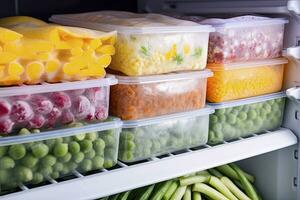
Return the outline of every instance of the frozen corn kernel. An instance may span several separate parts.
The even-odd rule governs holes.
[[[21,64],[14,62],[12,63],[10,63],[8,67],[8,74],[12,76],[19,76],[23,74],[24,70],[23,66]]]
[[[99,53],[104,54],[113,55],[115,54],[115,50],[114,46],[110,45],[104,45],[96,49],[96,52]]]
[[[52,73],[55,72],[59,69],[60,65],[59,61],[55,60],[51,60],[47,62],[45,67],[45,71],[48,73]]]

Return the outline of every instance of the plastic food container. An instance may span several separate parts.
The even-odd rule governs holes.
[[[56,82],[95,79],[105,76],[105,68],[111,63],[111,56],[115,53],[114,44],[116,37],[116,32],[107,33],[80,28],[52,25],[36,19],[28,17],[10,17],[0,19],[0,26],[5,27],[0,29],[0,86],[5,86],[25,84],[36,84],[46,82]]]
[[[168,114],[198,109],[205,107],[206,93],[206,86],[207,78],[213,74],[210,71],[206,70],[205,71],[174,73],[164,75],[146,76],[138,77],[116,76],[118,80],[118,84],[111,87],[110,100],[110,114],[119,117],[123,120],[132,120]]]
[[[285,93],[275,93],[273,94],[256,97],[235,101],[225,103],[213,104],[209,104],[215,109],[215,113],[210,115],[210,120],[209,137],[208,144],[216,144],[221,142],[239,138],[240,137],[246,137],[252,134],[260,133],[264,131],[276,129],[280,127],[282,123],[285,103]]]
[[[114,118],[109,121],[100,124],[88,125],[80,127],[81,124],[75,128],[62,129],[45,132],[38,134],[31,134],[20,136],[1,138],[0,143],[0,182],[1,192],[14,188],[21,184],[28,185],[33,185],[41,183],[50,179],[57,179],[72,174],[75,170],[83,173],[104,168],[109,168],[113,166],[117,163],[117,158],[120,132],[122,123],[119,119]]]
[[[206,144],[208,137],[209,114],[213,113],[213,109],[208,107],[206,108],[189,112],[180,113],[152,118],[132,121],[124,121],[123,128],[120,137],[119,159],[125,162],[133,162],[179,150],[200,146]]]
[[[275,59],[269,59],[258,61],[246,62],[227,64],[212,64],[207,67],[214,72],[214,76],[208,79],[207,96],[207,100],[210,102],[217,103],[226,101],[239,99],[261,95],[270,93],[279,92],[282,88],[284,70],[284,66],[287,62],[287,60],[283,58],[279,58]]]
[[[42,129],[46,128],[59,127],[63,125],[78,121],[84,121],[88,122],[95,121],[101,121],[106,119],[108,115],[109,97],[109,93],[110,85],[117,83],[117,80],[112,77],[95,80],[90,80],[84,81],[49,84],[36,85],[17,87],[0,88],[0,135],[14,134],[21,128],[35,129],[37,128]]]
[[[137,14],[128,12],[114,11],[102,11],[98,12],[86,13],[79,14],[57,15],[52,16],[50,20],[61,24],[78,26],[105,31],[109,31],[118,30],[118,39],[116,45],[116,53],[109,68],[131,76],[160,74],[177,71],[188,70],[200,70],[205,68],[207,59],[207,53],[209,32],[214,30],[211,26],[198,24],[193,22],[181,20],[170,17],[157,14]]]
[[[284,24],[288,22],[287,20],[279,18],[273,18],[250,16],[242,16],[228,19],[207,19],[200,22],[202,24],[209,24],[216,28],[216,32],[210,34],[209,40],[208,59],[208,63],[227,63],[239,61],[247,61],[261,59],[280,57],[283,46]]]
[[[284,85],[283,87],[285,90],[291,88],[295,87],[300,86],[300,47],[294,47],[292,48],[288,48],[287,51],[287,57],[289,61],[286,67],[285,66],[284,77]]]

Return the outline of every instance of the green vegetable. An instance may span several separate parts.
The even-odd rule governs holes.
[[[58,143],[54,146],[54,150],[53,152],[56,157],[61,157],[65,156],[68,152],[68,144],[64,143]]]
[[[220,200],[229,200],[229,199],[219,192],[211,187],[205,184],[202,183],[198,183],[194,185],[192,190],[194,191],[192,192],[199,192],[204,194],[213,199]]]
[[[214,168],[210,169],[207,170],[214,176],[218,177],[219,178],[223,177],[223,176],[219,171]]]
[[[177,189],[178,188],[178,184],[177,181],[176,181],[172,182],[172,183],[167,190],[163,197],[164,200],[169,200],[174,193]]]
[[[222,177],[221,180],[224,185],[239,199],[242,200],[251,200],[248,196],[241,191],[230,179],[226,177]]]
[[[68,153],[63,156],[58,158],[59,161],[65,163],[69,162],[71,160],[72,156],[70,153]]]
[[[183,200],[192,200],[192,195],[190,186],[188,186],[183,197]]]
[[[222,173],[230,178],[237,180],[239,180],[239,178],[236,172],[232,168],[230,165],[221,165],[223,166],[216,167],[218,171],[219,170]],[[247,178],[250,182],[254,182],[254,178],[253,176],[246,173],[244,173]]]
[[[225,196],[229,199],[232,200],[238,200],[225,185],[216,177],[212,176],[211,178],[210,176],[209,184],[215,188]]]
[[[11,169],[15,167],[15,161],[9,157],[7,156],[3,156],[5,157],[0,158],[0,169],[4,170]]]
[[[148,200],[148,199],[151,195],[152,191],[154,190],[155,184],[152,185],[148,187],[143,187],[147,190],[143,191],[142,189],[143,192],[140,192],[139,195],[137,195],[136,199],[141,200]]]
[[[95,156],[92,160],[92,168],[95,169],[99,169],[103,168],[104,162],[104,158],[99,156]]]
[[[78,142],[74,141],[71,142],[67,145],[69,145],[68,150],[69,148],[70,153],[75,154],[79,152],[80,152],[80,146]]]
[[[187,188],[187,186],[181,186],[179,187],[178,187],[172,196],[170,200],[181,200],[184,195],[185,192]]]
[[[79,163],[82,162],[82,161],[85,157],[83,153],[81,152],[77,152],[79,153],[74,154],[72,158],[72,159],[75,163]]]
[[[82,152],[85,153],[89,152],[91,149],[92,151],[93,145],[92,141],[88,140],[84,139],[86,140],[81,141],[80,143],[80,147]]]
[[[51,155],[48,155],[44,157],[41,161],[43,166],[47,167],[48,166],[52,167],[56,162],[56,157],[55,157]]]
[[[195,200],[202,200],[201,194],[197,192],[193,192],[192,195],[192,199]]]
[[[11,175],[8,170],[4,170],[0,169],[0,182],[1,184],[5,184],[9,182],[11,178]]]
[[[88,159],[85,159],[80,163],[80,167],[83,172],[87,172],[92,170],[92,161]]]
[[[155,193],[151,196],[150,200],[161,200],[168,189],[172,183],[174,181],[170,180],[165,182],[155,191]]]
[[[9,147],[9,151],[8,152],[9,156],[15,160],[18,160],[24,157],[26,153],[26,150],[24,145],[20,144],[15,144],[17,145],[13,145]]]
[[[0,158],[4,156],[7,152],[8,147],[6,146],[0,146]]]
[[[90,159],[94,158],[96,154],[96,152],[92,149],[83,155],[85,155],[85,158]]]
[[[41,173],[35,172],[33,175],[33,177],[31,183],[36,184],[37,184],[41,183],[44,179],[44,177]]]
[[[31,170],[31,169],[25,167],[19,166],[17,168],[16,166],[15,173],[15,174],[17,178],[20,182],[27,182],[32,180],[33,178],[33,174]]]
[[[22,157],[21,163],[26,167],[31,168],[35,166],[36,166],[37,162],[38,164],[38,159],[34,156],[31,154],[27,154],[23,159]]]
[[[28,135],[32,133],[28,130],[29,129],[23,128],[19,131],[18,135]]]
[[[41,158],[47,155],[49,151],[49,150],[48,146],[42,143],[37,143],[31,146],[31,150],[33,154],[36,158]]]
[[[121,194],[116,194],[114,195],[109,197],[109,200],[117,200],[119,195]]]
[[[210,177],[205,175],[204,176],[202,175],[199,175],[195,176],[183,178],[181,178],[179,179],[180,185],[180,186],[184,186],[191,185],[197,183],[207,182],[208,181]]]
[[[121,193],[118,197],[118,200],[127,200],[128,197],[131,191],[129,191]]]

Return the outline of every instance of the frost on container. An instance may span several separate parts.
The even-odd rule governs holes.
[[[0,26],[5,27],[0,29],[0,86],[16,85],[23,84],[36,84],[46,82],[55,82],[81,80],[93,79],[105,76],[105,68],[111,63],[111,56],[115,53],[114,45],[116,38],[116,32],[107,33],[80,28],[70,27],[48,24],[40,20],[28,17],[10,17],[0,19]]]
[[[75,170],[81,173],[85,173],[94,170],[113,167],[117,162],[118,147],[121,124],[120,120],[116,119],[110,121],[104,122],[100,125],[88,125],[84,126],[80,123],[75,123],[70,126],[75,128],[68,128],[43,132],[36,134],[37,130],[32,134],[26,129],[26,135],[13,137],[3,138],[0,141],[0,194],[4,192],[17,187],[22,184],[25,185],[36,185],[51,179],[56,179],[73,174]],[[42,136],[43,137],[37,137],[37,135]]]
[[[214,111],[210,108],[205,108],[205,109],[194,111],[169,115],[133,121],[124,121],[123,129],[120,136],[119,159],[125,162],[133,162],[168,153],[179,150],[200,146],[206,144],[208,137],[209,115]]]
[[[285,93],[276,93],[274,94],[256,97],[235,101],[217,104],[209,104],[216,110],[215,113],[210,115],[210,124],[209,137],[208,144],[216,144],[221,142],[239,138],[240,137],[246,137],[252,134],[255,134],[270,130],[270,131],[280,127],[281,126],[284,112],[285,100]]]
[[[175,71],[190,70],[200,70],[205,68],[207,59],[208,38],[209,34],[213,30],[210,26],[204,25],[200,25],[196,23],[177,19],[170,17],[157,14],[138,14],[126,12],[114,11],[102,11],[98,12],[68,15],[56,15],[51,17],[52,21],[59,23],[71,25],[76,25],[104,31],[118,30],[118,39],[116,45],[116,53],[109,68],[131,76],[160,74]]]
[[[63,83],[36,85],[18,87],[0,88],[0,135],[4,135],[15,134],[20,128],[27,128],[31,130],[36,128],[41,129],[57,127],[74,122],[81,121],[91,122],[96,121],[101,121],[106,119],[108,115],[109,93],[109,86],[116,83],[116,80],[112,78],[106,78],[104,79],[83,81]]]
[[[111,87],[110,100],[110,114],[119,117],[123,120],[131,120],[157,116],[162,115],[193,110],[202,108],[205,106],[206,96],[206,86],[207,78],[212,75],[210,71],[206,70],[204,71],[196,72],[173,73],[162,75],[148,76],[138,77],[116,76],[118,80],[118,84]]]
[[[216,32],[210,34],[209,40],[208,57],[208,63],[227,63],[239,61],[245,61],[281,57],[283,45],[284,25],[288,21],[278,18],[271,18],[251,16],[243,16],[227,19],[207,19],[199,22],[202,24],[209,24],[216,28]]]
[[[277,58],[279,59],[274,59],[258,61],[238,63],[226,64],[211,64],[207,67],[214,72],[214,76],[209,78],[208,77],[207,96],[207,100],[210,102],[217,103],[226,101],[239,99],[261,95],[270,93],[279,92],[282,88],[283,80],[284,66],[287,62],[287,60],[282,58]]]

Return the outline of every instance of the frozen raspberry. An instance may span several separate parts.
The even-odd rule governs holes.
[[[77,119],[84,119],[90,112],[91,104],[88,98],[84,96],[79,96],[74,98],[72,110],[74,114]]]
[[[74,116],[70,110],[67,110],[63,111],[61,119],[62,124],[66,124],[71,123],[75,121],[75,117]]]
[[[58,108],[64,109],[72,107],[71,106],[71,100],[67,93],[61,92],[55,92],[50,95],[50,96],[55,106]]]
[[[85,119],[89,121],[90,121],[94,120],[95,116],[95,107],[91,105],[89,115],[88,113]]]
[[[0,117],[2,117],[9,114],[11,110],[11,106],[10,103],[9,103],[5,100],[4,99],[0,99]]]
[[[91,88],[87,89],[85,95],[90,101],[93,105],[97,105],[98,102],[104,100],[105,98],[105,93],[104,91],[106,90],[99,88],[101,87],[97,87],[95,88]]]
[[[70,95],[78,96],[84,93],[85,91],[85,89],[78,89],[76,90],[70,90],[66,92]]]
[[[10,99],[14,101],[19,100],[29,100],[31,97],[30,93],[29,95],[25,95],[11,96]]]
[[[28,103],[24,101],[17,101],[13,103],[11,111],[11,116],[12,120],[16,121],[17,122],[25,122],[30,120],[33,116],[33,114],[34,114],[32,109]]]
[[[97,108],[96,106],[95,114],[95,118],[99,120],[105,120],[103,119],[107,118],[107,110],[106,108],[102,106],[98,106]]]
[[[33,128],[40,128],[44,126],[42,125],[44,125],[46,121],[44,117],[41,115],[38,114],[34,116],[29,122],[30,127]]]
[[[40,95],[34,95],[31,100],[31,104],[35,112],[41,114],[46,114],[50,113],[53,108],[53,106],[52,102],[48,99],[47,98],[47,97]]]
[[[62,113],[61,110],[55,107],[54,107],[51,112],[47,115],[46,120],[47,118],[47,126],[49,127],[53,127],[57,121],[59,117],[60,117]]]
[[[13,123],[9,118],[4,118],[6,119],[1,119],[0,122],[0,133],[9,133],[11,132],[14,125],[14,121]]]

